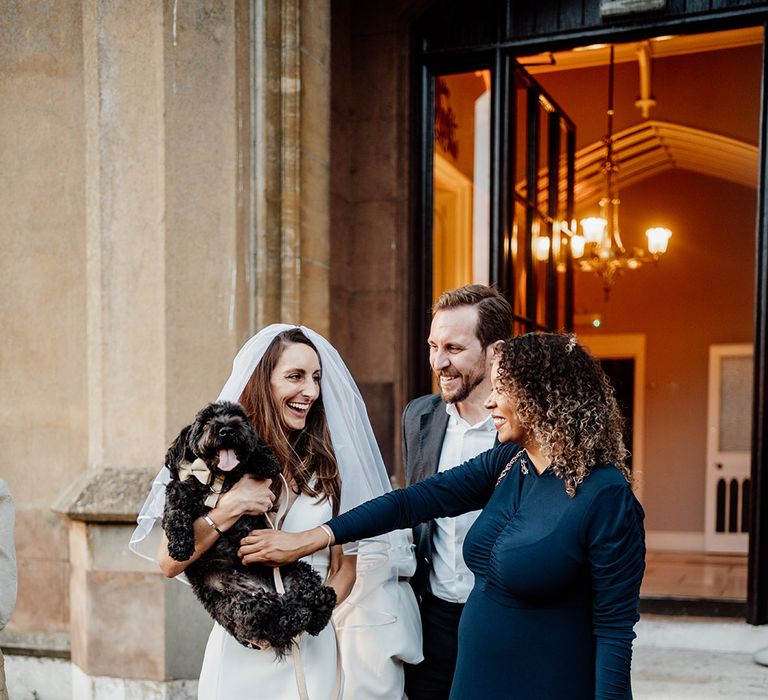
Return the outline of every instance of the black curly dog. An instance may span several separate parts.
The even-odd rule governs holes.
[[[240,540],[252,530],[268,527],[265,516],[244,515],[217,540],[216,544],[185,570],[186,574],[196,595],[213,618],[244,646],[255,647],[257,642],[267,641],[280,657],[289,650],[293,639],[303,631],[316,636],[328,623],[336,601],[335,590],[324,585],[318,573],[303,561],[280,568],[286,593],[276,593],[272,568],[260,565],[243,565],[236,554]],[[183,429],[168,450],[165,463],[171,474],[171,480],[167,486],[165,509],[162,524],[167,536],[169,556],[178,561],[187,561],[195,550],[193,522],[211,509],[204,504],[212,489],[192,475],[180,480],[180,466],[201,459],[210,471],[210,484],[218,473],[224,475],[222,493],[228,491],[245,473],[260,478],[276,478],[279,474],[279,466],[270,449],[259,437],[241,406],[230,401],[207,404],[197,415],[193,423]]]

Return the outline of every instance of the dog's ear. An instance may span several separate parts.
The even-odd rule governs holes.
[[[211,402],[204,406],[196,415],[193,422],[190,427],[191,429],[188,440],[190,445],[198,445],[203,437],[203,433],[206,428],[207,424],[221,412],[223,403],[221,402]],[[196,454],[195,457],[200,456]]]
[[[189,425],[183,428],[168,449],[165,458],[165,465],[171,472],[174,477],[178,479],[178,469],[179,465],[183,460],[192,461],[194,457],[189,448],[189,443],[188,438],[193,426]]]
[[[257,448],[255,452],[259,466],[259,471],[263,478],[273,478],[279,475],[281,469],[278,461],[272,450],[261,437],[257,437]]]

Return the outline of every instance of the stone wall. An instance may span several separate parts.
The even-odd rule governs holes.
[[[88,441],[85,192],[85,125],[83,117],[84,88],[81,2],[61,0],[48,4],[5,2],[0,5],[0,124],[3,132],[0,237],[3,248],[0,264],[4,292],[0,297],[0,393],[4,398],[0,407],[0,474],[10,484],[17,506],[17,541],[19,596],[11,627],[55,635],[67,632],[69,623],[68,542],[66,525],[49,509],[54,499],[88,464]]]
[[[261,0],[230,3],[74,0],[28,3],[0,0],[0,126],[15,137],[4,144],[1,229],[3,278],[12,291],[0,298],[1,347],[0,390],[8,399],[0,409],[0,471],[17,499],[18,521],[19,602],[0,643],[13,652],[72,658],[75,697],[109,697],[117,683],[137,684],[153,697],[178,692],[171,679],[196,678],[209,621],[184,585],[164,579],[152,564],[127,553],[134,517],[169,442],[199,406],[217,395],[239,346],[259,325],[276,320],[297,321],[329,334],[329,238],[330,12],[328,2]]]
[[[332,51],[331,246],[331,318],[332,336],[359,383],[386,463],[396,480],[401,480],[399,418],[407,400],[404,371],[408,359],[407,296],[407,271],[411,222],[409,172],[410,127],[411,117],[409,23],[417,3],[372,1],[361,3],[342,0],[333,4]]]

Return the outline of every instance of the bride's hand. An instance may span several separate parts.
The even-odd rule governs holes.
[[[236,517],[246,514],[251,515],[261,515],[269,511],[273,508],[275,497],[270,488],[271,484],[271,479],[257,479],[251,475],[246,474],[228,491],[221,496],[218,503],[218,507],[224,509]]]
[[[260,563],[272,566],[278,566],[293,562],[304,556],[314,553],[328,545],[328,535],[324,530],[318,527],[304,532],[292,533],[282,531],[266,530],[255,530],[241,540],[238,555],[244,564]]]

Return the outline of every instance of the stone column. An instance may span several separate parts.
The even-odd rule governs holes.
[[[83,0],[83,32],[86,175],[88,470],[60,500],[58,510],[69,517],[71,633],[74,696],[86,699],[131,695],[156,698],[193,696],[210,620],[183,584],[165,580],[154,565],[127,552],[127,544],[137,513],[170,440],[202,404],[214,398],[226,378],[235,351],[256,327],[277,319],[305,323],[328,333],[328,293],[329,5],[327,1],[236,0],[235,4],[140,0]]]
[[[253,328],[249,184],[250,102],[250,7],[247,0],[231,4],[142,0],[83,0],[84,107],[86,130],[86,178],[88,469],[57,506],[69,518],[71,651],[74,697],[88,699],[130,696],[148,698],[193,697],[210,620],[184,584],[164,579],[155,565],[128,552],[127,545],[137,513],[171,439],[203,403],[214,398],[228,373],[233,354]]]
[[[330,175],[330,3],[326,0],[254,0],[254,174],[256,326],[282,321],[307,324],[326,336],[330,333],[329,295],[330,245],[329,187]]]

